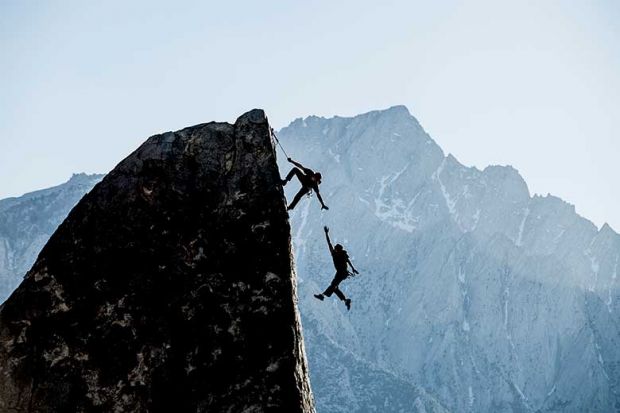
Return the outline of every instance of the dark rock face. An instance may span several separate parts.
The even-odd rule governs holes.
[[[296,289],[290,251],[290,230],[267,120],[263,112],[255,109],[239,118],[235,124],[210,123],[152,137],[104,178],[75,208],[51,238],[21,285],[0,309],[0,411],[35,412],[129,411],[170,412],[314,412],[296,303]]]

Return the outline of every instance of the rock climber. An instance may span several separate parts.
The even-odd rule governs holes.
[[[292,210],[297,204],[303,196],[309,193],[313,190],[316,193],[317,197],[321,204],[321,209],[329,210],[329,209],[324,203],[319,191],[318,185],[321,183],[322,176],[319,172],[315,172],[308,168],[293,160],[290,157],[286,159],[295,166],[291,170],[286,177],[281,183],[284,187],[295,175],[303,186],[301,188],[295,196],[293,200],[287,208],[287,210]]]
[[[351,307],[351,299],[346,298],[342,291],[339,288],[339,284],[351,275],[355,274],[359,274],[352,264],[346,251],[341,244],[332,245],[329,235],[329,229],[326,225],[324,229],[327,241],[334,265],[336,269],[336,273],[328,288],[322,293],[313,295],[319,300],[323,301],[325,296],[330,297],[334,292],[338,298],[344,302],[349,311]],[[348,265],[352,268],[353,274],[348,271]]]

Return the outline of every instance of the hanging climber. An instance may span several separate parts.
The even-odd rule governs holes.
[[[303,186],[301,188],[295,196],[293,200],[287,208],[287,210],[292,210],[304,195],[308,194],[313,190],[316,194],[318,199],[321,204],[321,209],[329,210],[329,209],[324,203],[319,191],[318,186],[321,182],[322,177],[320,173],[314,171],[304,166],[288,157],[287,160],[295,166],[291,170],[286,177],[281,183],[284,187],[295,175]]]
[[[349,311],[351,307],[351,299],[347,299],[343,293],[339,288],[339,284],[351,275],[353,275],[348,270],[348,265],[350,266],[354,274],[359,274],[351,262],[347,253],[340,244],[332,245],[329,236],[329,228],[325,226],[324,229],[327,241],[336,271],[336,273],[328,288],[323,293],[317,294],[313,296],[322,301],[324,300],[324,296],[330,297],[334,292],[338,298],[344,302]]]

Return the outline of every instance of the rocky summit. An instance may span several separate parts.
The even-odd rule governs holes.
[[[296,303],[296,281],[291,258],[290,231],[269,125],[263,111],[254,110],[241,116],[234,125],[214,122],[153,136],[121,163],[78,203],[48,242],[21,284],[0,309],[0,411],[32,412],[314,412]]]

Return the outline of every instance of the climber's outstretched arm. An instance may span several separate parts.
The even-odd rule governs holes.
[[[301,164],[300,163],[295,161],[291,158],[287,158],[287,160],[294,165],[299,168],[303,171],[305,175],[313,175],[314,173],[314,171],[310,169],[305,167]]]
[[[333,255],[334,249],[331,242],[329,235],[329,228],[326,226],[324,226],[324,229],[326,237],[327,242],[329,247],[330,253],[332,253]]]
[[[327,210],[329,209],[325,204],[318,189],[318,187],[317,187],[313,189],[317,195],[317,197],[319,201],[321,204],[321,208]]]
[[[298,162],[294,161],[293,159],[289,157],[287,160],[294,165],[303,170],[307,169],[303,166],[303,165]]]

